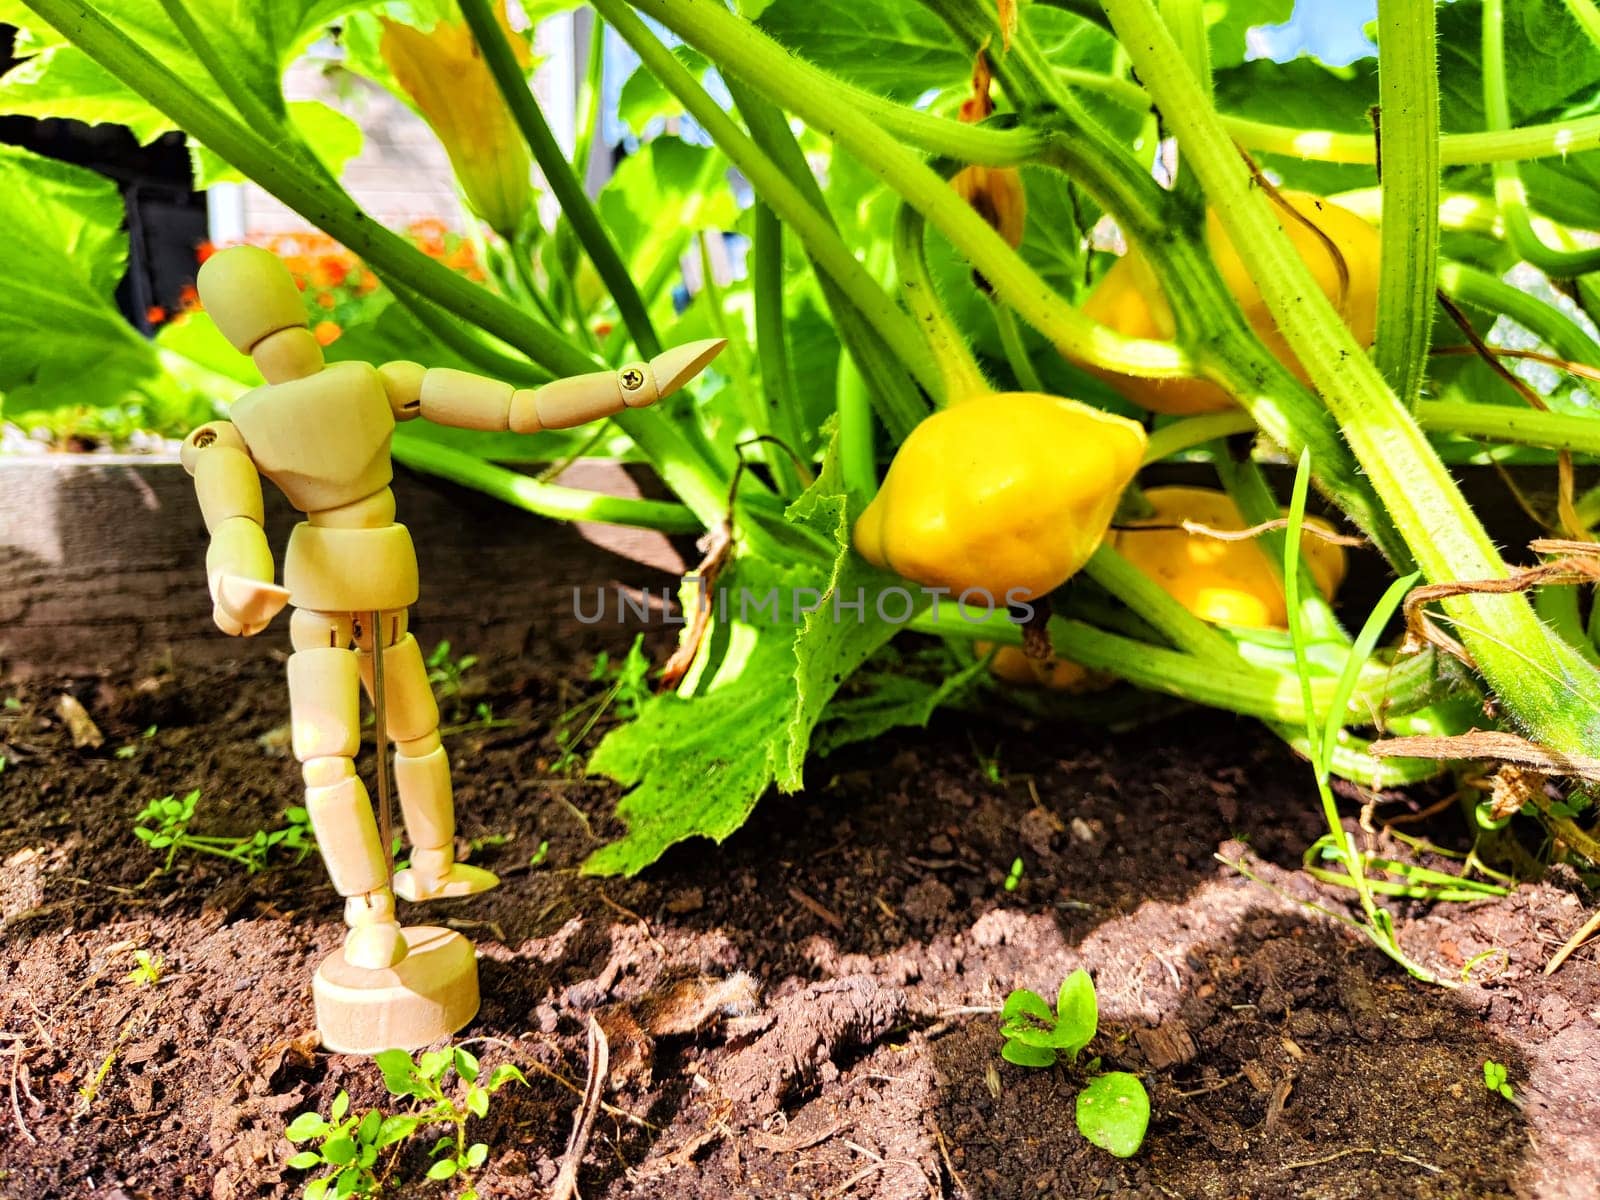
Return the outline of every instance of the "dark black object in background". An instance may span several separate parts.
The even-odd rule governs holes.
[[[197,269],[196,249],[208,236],[205,194],[193,191],[191,163],[183,135],[173,131],[142,148],[127,128],[106,124],[89,125],[76,121],[0,115],[0,142],[95,170],[116,182],[123,196],[130,247],[128,269],[116,292],[116,303],[134,326],[147,335],[161,322],[149,319],[158,311],[169,316],[177,311],[184,287],[193,283]],[[14,28],[0,24],[0,75],[13,67]]]

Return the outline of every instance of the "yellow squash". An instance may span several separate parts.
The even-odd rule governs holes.
[[[1155,512],[1130,524],[1134,526],[1163,526],[1168,528],[1120,528],[1112,534],[1113,547],[1195,615],[1211,622],[1244,627],[1287,628],[1287,607],[1277,573],[1256,540],[1223,540],[1178,528],[1185,519],[1217,530],[1236,531],[1247,527],[1232,499],[1221,491],[1188,487],[1160,487],[1144,492]],[[1302,533],[1302,555],[1318,589],[1331,600],[1345,576],[1346,563],[1342,547],[1309,533]],[[1305,523],[1329,530],[1327,523],[1308,516]]]
[[[989,664],[990,672],[1002,681],[1025,686],[1042,686],[1050,690],[1071,694],[1081,694],[1103,690],[1115,682],[1112,678],[1061,658],[1043,661],[1030,658],[1022,647],[999,646]],[[994,648],[992,643],[976,642],[974,648],[982,656]]]
[[[927,586],[986,593],[995,606],[1030,600],[1051,591],[1076,572],[1100,544],[1124,488],[1139,468],[1147,437],[1141,425],[1071,400],[1039,393],[1000,393],[972,397],[928,417],[911,432],[895,456],[880,491],[854,525],[854,547],[871,562]]]
[[[1368,348],[1375,339],[1380,233],[1350,210],[1307,192],[1283,191],[1278,194],[1299,216],[1291,215],[1282,203],[1274,204],[1281,224],[1322,291],[1339,310],[1359,343]],[[1084,314],[1130,337],[1171,339],[1177,330],[1172,311],[1151,269],[1137,250],[1132,249],[1107,271],[1083,305]],[[1222,278],[1267,348],[1304,381],[1305,374],[1282,336],[1243,263],[1214,213],[1208,213],[1206,239]],[[1181,415],[1223,410],[1233,405],[1233,399],[1219,386],[1203,379],[1144,379],[1096,370],[1132,402],[1156,412]]]

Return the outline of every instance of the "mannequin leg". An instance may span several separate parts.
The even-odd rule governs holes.
[[[419,645],[406,628],[407,614],[403,611],[380,614],[379,638],[384,648],[385,716],[389,735],[395,746],[394,775],[405,826],[412,846],[409,867],[396,873],[393,887],[400,897],[414,901],[473,894],[493,888],[499,881],[492,873],[454,860],[455,821],[449,764],[438,733],[439,715]],[[371,631],[363,629],[357,636],[361,677],[370,694],[373,684]]]
[[[306,807],[327,871],[336,889],[345,899],[346,957],[353,966],[375,970],[395,966],[408,951],[398,924],[388,876],[389,858],[380,842],[371,802],[354,766],[360,734],[358,664],[350,645],[353,625],[348,616],[299,610],[290,617],[293,652],[288,661],[293,753],[302,766],[306,789]]]

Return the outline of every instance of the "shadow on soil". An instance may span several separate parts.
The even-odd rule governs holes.
[[[1504,1063],[1514,1079],[1527,1078],[1523,1058],[1445,992],[1409,983],[1379,956],[1354,947],[1339,933],[1279,909],[1251,908],[1240,914],[1239,932],[1229,940],[1196,942],[1175,955],[1182,982],[1134,1015],[1114,1007],[1102,1011],[1101,1034],[1083,1057],[1103,1056],[1105,1068],[1139,1073],[1151,1092],[1153,1114],[1144,1149],[1124,1162],[1090,1146],[1075,1128],[1075,1096],[1087,1074],[1064,1066],[1036,1071],[1000,1062],[997,1018],[981,1018],[929,1044],[940,1086],[935,1122],[950,1151],[951,1193],[979,1200],[1026,1195],[1074,1196],[1152,1194],[1191,1198],[1408,1197],[1510,1197],[1530,1143],[1519,1109],[1482,1085],[1484,1059]],[[997,1095],[985,1078],[990,1067],[999,1069]]]

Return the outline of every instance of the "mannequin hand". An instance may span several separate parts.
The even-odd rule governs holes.
[[[231,636],[252,636],[262,631],[283,608],[289,599],[288,590],[268,582],[220,572],[213,578],[211,590],[214,601],[213,620],[221,631]]]

